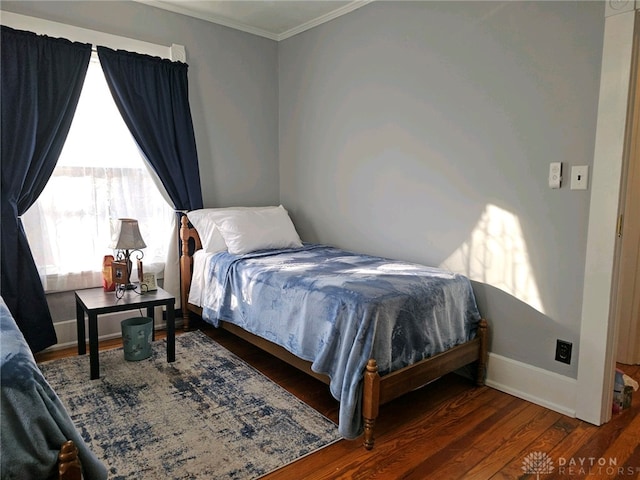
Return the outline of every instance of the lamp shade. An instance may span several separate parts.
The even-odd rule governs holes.
[[[119,218],[117,229],[112,241],[110,248],[124,250],[132,250],[145,248],[146,244],[142,238],[137,220],[129,218]]]

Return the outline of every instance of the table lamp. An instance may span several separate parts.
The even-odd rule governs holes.
[[[137,252],[137,257],[139,268],[144,254],[140,249],[145,248],[146,244],[142,238],[139,228],[137,219],[121,218],[118,221],[117,231],[113,238],[111,248],[117,251],[115,257],[116,262],[123,262],[126,267],[124,274],[125,278],[114,278],[116,283],[124,285],[124,290],[132,290],[136,288],[130,281],[132,267],[131,254]]]

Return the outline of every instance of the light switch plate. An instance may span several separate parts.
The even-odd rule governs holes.
[[[589,167],[585,165],[586,166],[573,166],[571,169],[571,183],[570,188],[573,190],[586,190],[588,185],[588,175]]]
[[[559,189],[561,185],[562,175],[562,162],[551,162],[549,169],[549,187],[553,189]]]

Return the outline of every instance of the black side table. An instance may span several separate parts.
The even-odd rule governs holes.
[[[117,298],[114,292],[105,292],[102,287],[75,291],[77,323],[78,355],[86,355],[85,324],[85,312],[88,317],[90,364],[90,379],[99,379],[98,336],[98,315],[102,314],[146,308],[148,317],[154,318],[153,309],[157,306],[166,306],[167,337],[167,362],[175,362],[175,313],[174,309],[175,299],[172,295],[160,288],[155,291],[148,292],[141,295],[133,291],[125,291],[122,298]],[[152,334],[155,340],[155,332]]]

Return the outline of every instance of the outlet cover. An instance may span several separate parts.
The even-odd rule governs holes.
[[[571,362],[572,347],[572,343],[558,339],[557,341],[556,348],[555,360],[563,363],[570,364]]]
[[[573,190],[586,190],[588,183],[588,176],[589,166],[572,166],[571,171],[571,181],[570,188]]]

